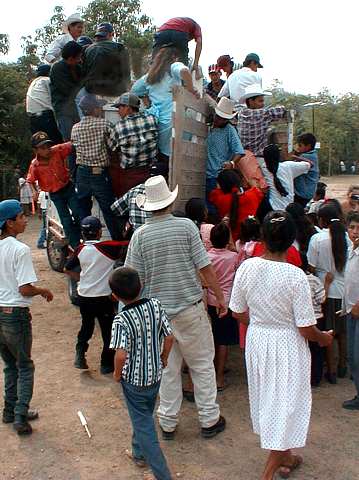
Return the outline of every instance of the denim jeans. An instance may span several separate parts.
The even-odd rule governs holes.
[[[92,167],[90,167],[79,165],[76,174],[76,182],[77,194],[79,202],[81,219],[91,215],[92,205],[92,196],[95,197],[103,214],[105,222],[112,238],[117,241],[120,237],[120,233],[116,218],[111,209],[111,205],[115,200],[112,189],[111,180],[108,170],[104,168],[100,174],[92,174]]]
[[[180,53],[179,60],[186,65],[188,65],[189,61],[188,57],[189,51],[188,47],[189,37],[188,33],[176,30],[168,29],[169,30],[158,31],[154,36],[154,42],[152,55],[152,59],[154,58],[161,48],[163,46],[169,44],[173,44]]]
[[[75,96],[75,101],[77,109],[78,114],[80,119],[82,119],[84,115],[80,107],[80,102],[83,97],[88,94],[85,88],[86,87],[84,87],[80,89],[76,97]]]
[[[51,110],[47,110],[38,115],[30,115],[30,125],[31,133],[34,134],[40,131],[47,133],[50,139],[56,144],[62,143],[63,141],[62,136],[58,128],[53,111]]]
[[[350,313],[347,317],[347,335],[348,361],[355,386],[357,391],[357,395],[359,396],[359,317],[353,317]]]
[[[133,428],[132,449],[132,454],[135,459],[144,459],[150,466],[154,475],[157,480],[171,480],[171,474],[168,468],[167,463],[160,446],[155,426],[153,415],[160,384],[159,382],[149,387],[137,387],[122,380],[122,387],[132,424]]]
[[[73,248],[77,247],[80,242],[81,235],[80,218],[80,211],[79,204],[75,189],[71,181],[67,186],[56,192],[50,193],[50,198],[55,205],[57,210],[65,232],[65,234],[70,244]]]
[[[72,128],[75,124],[79,122],[80,119],[77,113],[70,115],[57,115],[57,124],[63,138],[64,142],[67,142],[71,140],[71,136]],[[71,178],[74,182],[76,167],[76,152],[73,150],[68,157],[68,162]]]
[[[42,225],[39,236],[37,242],[37,247],[39,248],[43,247],[45,242],[47,238],[46,227],[47,227],[46,222],[46,210],[42,209],[41,211],[42,219]]]
[[[211,178],[207,177],[206,180],[206,204],[208,211],[209,214],[213,215],[217,215],[218,213],[216,206],[209,201],[209,195],[213,189],[214,190],[217,186],[217,179],[215,178]]]
[[[4,391],[5,409],[11,412],[15,411],[15,417],[23,416],[27,415],[33,392],[34,378],[34,365],[31,358],[32,334],[31,316],[28,308],[12,307],[12,312],[8,313],[4,312],[5,307],[0,307],[0,353],[5,365],[4,368]]]

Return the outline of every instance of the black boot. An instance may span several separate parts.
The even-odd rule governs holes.
[[[32,434],[32,428],[28,421],[27,416],[25,415],[18,415],[20,416],[16,416],[13,426],[14,430],[19,434],[17,435],[28,435]]]
[[[82,369],[87,369],[89,368],[86,360],[85,354],[87,349],[85,348],[81,345],[77,345],[76,348],[76,352],[74,364],[75,368]]]

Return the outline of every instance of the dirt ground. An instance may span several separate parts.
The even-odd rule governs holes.
[[[33,407],[39,409],[40,419],[33,423],[34,433],[30,438],[20,438],[13,431],[11,426],[0,424],[0,480],[134,480],[142,478],[142,474],[124,455],[124,450],[130,446],[131,428],[120,387],[113,382],[111,376],[99,375],[100,334],[97,328],[88,353],[90,371],[82,372],[73,367],[75,337],[80,324],[79,311],[68,302],[66,277],[49,269],[45,252],[35,248],[40,222],[33,218],[21,239],[32,247],[35,266],[41,285],[51,289],[56,297],[51,305],[38,298],[34,300],[32,311],[34,336],[33,357],[36,365]],[[248,397],[242,357],[238,348],[233,348],[230,356],[228,380],[230,387],[218,397],[222,412],[227,420],[227,430],[213,440],[201,440],[195,407],[187,402],[183,403],[180,425],[174,442],[162,443],[165,454],[174,473],[185,480],[259,480],[267,453],[260,449],[258,439],[252,432],[249,414]],[[328,478],[339,480],[359,480],[359,413],[344,411],[340,404],[353,396],[354,390],[349,379],[343,379],[335,387],[325,383],[313,392],[313,414],[307,447],[303,451],[305,462],[301,469],[293,475],[292,479],[321,480]],[[93,438],[89,440],[76,414],[79,409],[86,415]],[[339,193],[350,180],[341,177],[332,189]]]

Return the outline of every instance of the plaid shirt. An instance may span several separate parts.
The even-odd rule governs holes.
[[[239,113],[239,126],[238,124],[239,135],[244,149],[249,150],[257,156],[262,156],[264,147],[268,144],[267,134],[270,124],[275,121],[285,118],[287,112],[285,107],[279,106],[277,107],[272,107],[260,109],[250,109],[244,106]]]
[[[81,121],[73,126],[71,137],[71,140],[76,149],[76,163],[79,165],[94,167],[109,167],[109,154],[107,144],[107,140],[109,136],[111,127],[111,123],[105,119],[91,116],[84,116]]]
[[[129,214],[129,221],[132,226],[134,230],[145,224],[146,219],[151,216],[151,212],[145,211],[139,208],[136,203],[136,199],[137,195],[145,193],[145,188],[144,183],[136,186],[131,189],[124,195],[113,203],[111,207],[112,211],[122,216]]]
[[[141,167],[150,165],[156,157],[157,153],[158,132],[157,121],[153,115],[149,115],[137,113],[120,120],[111,130],[108,145],[112,151],[119,151],[122,153],[120,166],[125,169],[136,167]]]

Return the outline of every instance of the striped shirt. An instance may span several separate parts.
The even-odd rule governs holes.
[[[149,297],[156,297],[160,300],[170,318],[174,317],[182,311],[198,302],[202,299],[202,288],[197,272],[211,263],[200,237],[199,230],[190,219],[175,217],[169,214],[159,216],[154,216],[146,220],[146,224],[135,231],[130,243],[125,264],[132,267],[138,271],[144,290],[143,295]]]
[[[122,373],[123,380],[135,386],[144,387],[150,386],[158,382],[161,378],[162,374],[161,352],[164,337],[171,335],[172,333],[166,313],[162,307],[160,302],[156,298],[148,299],[144,298],[131,304],[124,306],[119,314],[115,317],[112,328],[112,336],[110,348],[115,349],[121,349],[127,351],[127,358]]]

